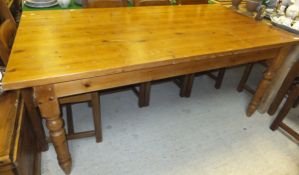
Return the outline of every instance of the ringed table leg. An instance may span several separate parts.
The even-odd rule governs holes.
[[[46,125],[49,130],[50,137],[53,144],[56,152],[57,154],[57,158],[60,166],[65,173],[66,174],[70,174],[72,166],[72,162],[70,153],[69,152],[68,143],[67,143],[63,120],[60,115],[60,109],[58,100],[56,96],[55,95],[54,89],[52,85],[45,85],[47,86],[43,86],[35,87],[34,89],[35,97],[41,112],[42,117],[46,120]]]
[[[271,82],[272,79],[274,74],[275,74],[281,65],[282,65],[289,53],[292,48],[292,46],[285,46],[281,48],[277,56],[273,59],[272,63],[269,67],[267,71],[265,72],[263,80],[262,79],[247,109],[247,116],[250,117],[256,110],[266,90]]]

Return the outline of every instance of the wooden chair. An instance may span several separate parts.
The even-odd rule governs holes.
[[[269,114],[272,115],[276,112],[279,106],[285,97],[287,97],[287,99],[285,103],[270,127],[270,129],[274,131],[280,127],[281,128],[289,134],[299,141],[299,134],[283,122],[284,118],[286,117],[288,113],[294,105],[297,101],[299,97],[299,61],[297,61],[292,67],[289,72],[284,81],[276,96],[271,105],[268,111]]]
[[[59,100],[60,105],[64,106],[66,107],[67,127],[67,139],[76,139],[94,136],[96,137],[96,142],[98,143],[102,141],[102,133],[101,120],[100,105],[99,95],[98,92],[91,92],[93,93],[88,93],[84,94],[61,98]],[[91,106],[92,110],[93,119],[94,125],[94,129],[96,130],[80,132],[75,132],[73,119],[72,110],[72,106],[73,104],[82,103],[86,103],[86,102]]]
[[[190,97],[195,74],[189,74],[181,77],[175,80],[174,82],[179,86],[180,90],[180,96],[183,97]],[[135,87],[135,91],[139,98],[139,105],[140,107],[144,107],[149,105],[150,95],[150,90],[151,84],[150,82],[146,82],[141,84],[138,92]],[[146,6],[165,5],[171,5],[171,2],[168,0],[135,0],[134,3],[135,6]],[[218,75],[214,75],[210,73],[208,75],[212,78],[216,80],[215,88],[219,89],[222,83],[223,77],[224,77],[225,69],[219,69]],[[208,4],[208,0],[181,0],[176,3],[180,5],[191,4]]]
[[[250,74],[251,73],[254,66],[254,65],[259,63],[260,64],[265,67],[269,66],[267,65],[269,64],[263,61],[261,62],[248,64],[246,65],[240,81],[238,85],[237,90],[238,92],[242,92],[244,90],[248,91],[250,94],[254,94],[255,92],[255,90],[247,84],[246,84],[249,78]]]
[[[296,131],[291,128],[286,124],[283,121],[284,119],[287,115],[292,107],[295,103],[296,100],[299,96],[299,84],[296,84],[292,85],[288,94],[287,100],[282,108],[273,122],[270,127],[270,129],[274,131],[280,127],[281,128],[296,139],[298,142],[299,140],[299,135]]]
[[[65,97],[60,99],[60,103],[61,105],[65,105],[67,108],[68,133],[68,137],[69,139],[73,139],[85,137],[90,136],[96,136],[96,141],[98,142],[102,142],[101,120],[99,104],[98,93],[97,92],[93,92],[93,93],[81,95],[70,97]],[[90,102],[92,105],[94,123],[95,127],[95,131],[91,131],[76,133],[74,131],[74,126],[72,121],[71,110],[71,105],[75,103],[81,103],[84,102]],[[16,31],[16,24],[9,19],[6,19],[0,26],[0,55],[1,59],[5,66],[6,65],[7,65],[9,57],[11,47],[13,39],[14,36]]]
[[[101,143],[102,139],[102,135],[100,105],[99,93],[97,92],[91,92],[93,93],[88,93],[81,95],[77,95],[59,99],[60,104],[61,104],[66,106],[67,118],[67,127],[68,133],[67,138],[70,139],[74,139],[92,136],[96,134],[96,141]],[[89,102],[89,104],[92,108],[93,116],[95,131],[88,131],[77,133],[75,133],[74,128],[74,124],[72,114],[72,110],[71,108],[73,104],[78,103],[82,103],[85,102]],[[82,3],[84,8],[98,8],[119,7],[126,7],[127,5],[127,1],[125,0],[83,0]]]
[[[16,32],[16,26],[14,22],[9,19],[7,19],[1,24],[0,31],[0,56],[1,60],[4,65],[7,65],[9,57],[10,52],[10,48],[12,44],[14,36]]]
[[[10,47],[16,31],[16,24],[12,15],[7,5],[5,0],[0,0],[0,25],[2,26],[0,29],[0,57],[3,64],[5,65],[7,64],[10,51]]]
[[[168,0],[134,0],[134,6],[164,6],[171,5],[171,2]]]
[[[126,0],[84,0],[82,1],[83,7],[88,8],[107,8],[112,7],[110,8],[115,7],[127,7],[128,5],[128,1]]]
[[[183,97],[190,97],[194,80],[196,74],[189,74],[183,76],[178,84],[180,88],[180,96]],[[214,72],[217,72],[216,76],[215,74],[214,74],[210,71],[206,73],[209,77],[215,80],[215,88],[218,89],[221,87],[223,81],[224,73],[225,75],[225,70],[223,67],[222,69],[218,69]],[[177,0],[177,5],[184,5],[201,4],[208,4],[208,0]]]
[[[277,110],[279,107],[281,103],[288,93],[288,92],[290,88],[294,83],[299,82],[299,77],[298,79],[299,73],[299,60],[295,62],[295,63],[289,71],[279,90],[276,95],[274,99],[269,108],[268,113],[270,115],[274,115]],[[296,105],[298,99],[298,97],[295,102]]]
[[[0,24],[4,21],[8,19],[9,19],[13,22],[15,23],[15,21],[8,7],[7,8],[6,0],[0,0]]]
[[[138,105],[139,103],[139,107],[145,107],[149,105],[150,100],[151,82],[144,82],[139,85],[139,90],[136,89],[138,88],[133,87],[133,90],[137,96],[139,100]],[[171,4],[170,0],[133,0],[134,6],[164,6],[171,5]]]

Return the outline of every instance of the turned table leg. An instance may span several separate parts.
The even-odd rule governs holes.
[[[43,86],[35,87],[34,89],[35,97],[41,112],[42,118],[46,119],[46,125],[49,130],[50,137],[53,144],[56,152],[57,154],[57,158],[60,166],[65,173],[66,174],[70,174],[72,166],[72,162],[70,153],[69,152],[68,144],[66,138],[66,133],[65,133],[63,120],[61,117],[60,109],[58,100],[56,96],[55,95],[54,89],[52,85],[46,85],[48,86]]]
[[[247,109],[247,116],[250,117],[256,110],[261,100],[273,77],[279,68],[283,63],[288,55],[292,47],[290,46],[286,46],[281,48],[276,57],[276,58],[273,59],[272,63],[269,67],[267,71],[265,72],[263,80],[262,79],[250,103]]]

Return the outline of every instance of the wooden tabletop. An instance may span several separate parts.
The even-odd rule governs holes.
[[[251,50],[269,48],[289,44],[299,43],[299,37],[277,29],[262,22],[257,22],[252,19],[237,13],[219,5],[187,5],[185,6],[143,7],[125,8],[88,9],[55,11],[44,11],[24,12],[20,24],[12,51],[6,74],[3,81],[4,90],[23,88],[106,75],[121,72],[179,63],[196,59],[201,59],[213,56],[246,52]]]

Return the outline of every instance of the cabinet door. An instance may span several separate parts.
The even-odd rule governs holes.
[[[37,165],[36,166],[37,160],[37,152],[36,139],[34,133],[33,133],[31,124],[29,121],[29,119],[26,114],[24,110],[22,114],[19,115],[23,115],[22,127],[20,136],[19,147],[19,151],[17,159],[16,168],[17,166],[17,174],[20,175],[36,175],[35,169]]]

